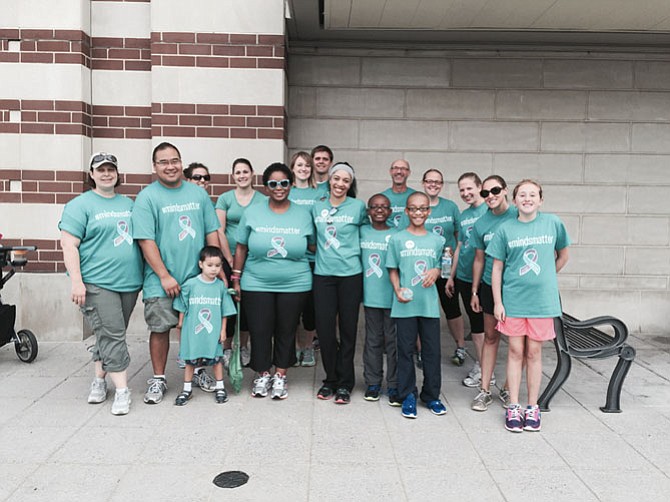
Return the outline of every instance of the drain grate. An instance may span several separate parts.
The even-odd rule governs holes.
[[[240,471],[227,471],[219,474],[214,478],[213,483],[217,486],[221,488],[236,488],[243,485],[247,483],[249,479],[249,475],[244,472]]]

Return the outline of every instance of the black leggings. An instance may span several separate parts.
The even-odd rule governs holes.
[[[248,324],[251,336],[251,358],[249,366],[254,370],[261,373],[270,370],[272,366],[285,369],[291,367],[295,361],[295,334],[300,313],[309,292],[286,293],[242,291],[242,301],[246,306],[246,311],[252,314],[248,318]]]
[[[343,388],[351,391],[355,383],[354,359],[356,344],[357,328],[360,304],[362,299],[362,273],[351,276],[340,277],[314,275],[314,295],[316,315],[316,326],[323,366],[326,373],[324,384],[334,389]],[[339,341],[335,328],[339,326]]]

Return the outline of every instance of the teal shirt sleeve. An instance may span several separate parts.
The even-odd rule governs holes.
[[[154,212],[150,199],[144,191],[142,191],[137,196],[133,210],[132,218],[133,234],[133,239],[148,240],[156,240],[156,224],[157,218]],[[149,187],[143,189],[148,191]]]
[[[64,208],[62,216],[58,226],[59,230],[65,231],[72,235],[80,240],[84,238],[88,219],[88,215],[85,209],[80,203],[81,199],[76,198],[69,202],[68,202]]]

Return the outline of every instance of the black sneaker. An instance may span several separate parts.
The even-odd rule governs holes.
[[[368,401],[377,401],[380,399],[380,395],[381,389],[380,385],[372,385],[368,386],[364,396],[364,399]]]
[[[395,388],[389,388],[388,391],[388,402],[390,406],[397,407],[401,407],[402,405],[402,399],[401,401],[399,397],[398,390]]]
[[[327,385],[323,385],[319,390],[317,394],[317,398],[323,400],[329,400],[333,397],[334,393],[333,389]]]
[[[179,406],[183,406],[187,404],[188,402],[192,397],[192,392],[183,391],[176,397],[175,401],[175,405]]]
[[[216,389],[215,392],[215,400],[217,404],[222,404],[227,402],[228,401],[228,397],[227,393],[225,389]]]
[[[338,388],[336,393],[335,396],[335,404],[349,404],[350,402],[350,391],[344,388]]]

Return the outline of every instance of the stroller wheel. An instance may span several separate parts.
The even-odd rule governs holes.
[[[15,342],[15,348],[18,358],[25,363],[31,363],[38,356],[38,344],[35,335],[29,330],[24,330],[17,331],[17,338]]]

